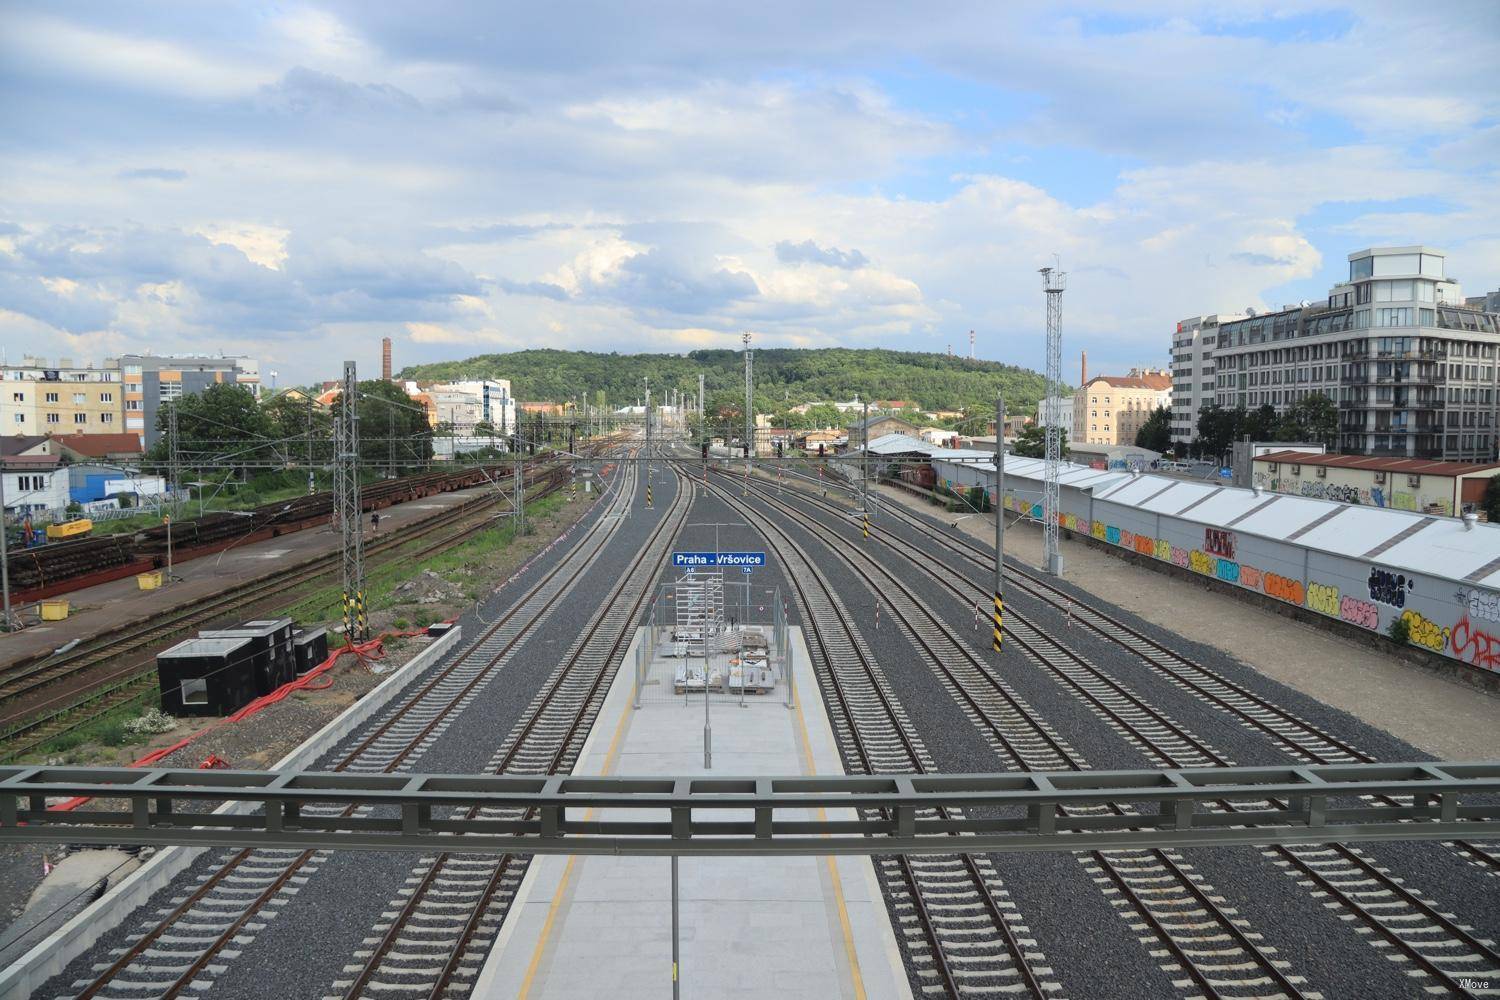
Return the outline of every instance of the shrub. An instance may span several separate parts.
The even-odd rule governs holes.
[[[101,745],[109,747],[118,747],[125,743],[128,734],[122,721],[112,721],[99,726],[97,740]]]
[[[1404,617],[1398,617],[1391,622],[1387,629],[1387,634],[1391,640],[1403,646],[1409,644],[1410,632],[1409,624]]]
[[[124,723],[125,730],[132,735],[141,737],[163,733],[171,731],[177,727],[177,722],[174,718],[155,707],[151,707],[139,716]]]

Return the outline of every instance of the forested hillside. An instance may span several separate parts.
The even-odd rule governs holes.
[[[794,404],[822,400],[913,400],[923,409],[987,411],[993,406],[997,389],[1004,392],[1010,413],[1033,412],[1045,386],[1041,373],[1013,366],[936,354],[873,349],[771,349],[756,349],[754,356],[756,410],[777,413]],[[686,355],[601,353],[555,350],[529,350],[409,367],[400,372],[402,378],[425,380],[485,377],[509,378],[518,399],[561,401],[602,392],[611,407],[637,402],[648,376],[652,389],[679,389],[695,395],[698,375],[704,373],[711,411],[736,407],[743,394],[743,353],[729,350],[696,351]]]

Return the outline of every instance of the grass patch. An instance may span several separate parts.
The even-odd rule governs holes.
[[[511,546],[515,534],[513,525],[507,524],[486,529],[447,551],[416,561],[401,558],[400,550],[389,560],[366,576],[366,609],[368,613],[399,606],[406,603],[394,593],[396,587],[424,571],[431,571],[450,583],[474,575],[474,564]],[[301,622],[331,623],[342,619],[342,594],[340,585],[335,584],[312,592],[284,613]],[[539,517],[551,514],[566,504],[566,496],[559,494],[528,504],[528,517]],[[424,628],[441,618],[435,610],[418,608],[409,612],[416,626]],[[408,619],[404,617],[392,623],[398,628],[406,628]]]
[[[121,706],[83,726],[59,734],[30,753],[27,757],[47,758],[68,753],[88,744],[95,744],[112,748],[147,743],[151,735],[136,735],[125,729],[125,723],[141,715],[147,706],[137,702]]]

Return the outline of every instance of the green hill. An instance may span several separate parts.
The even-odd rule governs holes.
[[[768,349],[755,349],[754,366],[757,412],[778,412],[790,405],[813,401],[874,400],[914,400],[922,409],[991,411],[997,389],[1004,392],[1010,413],[1032,413],[1045,388],[1042,374],[1010,365],[938,354],[874,349]],[[685,354],[624,354],[540,349],[477,356],[466,360],[411,366],[400,371],[400,377],[422,381],[485,377],[509,378],[516,398],[525,401],[562,401],[602,391],[612,407],[636,402],[648,376],[652,389],[679,389],[695,397],[698,374],[704,374],[710,411],[737,406],[743,395],[743,353],[730,350],[703,350]]]

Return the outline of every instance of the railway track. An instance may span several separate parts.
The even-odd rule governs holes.
[[[1298,880],[1300,884],[1345,910],[1346,918],[1359,921],[1361,934],[1386,957],[1409,967],[1408,974],[1428,993],[1462,993],[1461,979],[1495,979],[1500,963],[1493,941],[1481,938],[1418,891],[1411,889],[1360,851],[1340,844],[1299,847],[1271,847],[1262,852],[1275,866]],[[1059,643],[1018,613],[1012,604],[1006,626],[1008,636],[1104,722],[1162,767],[1232,766],[1232,759],[1141,699],[1109,675]],[[976,591],[987,598],[989,586],[964,578],[967,588],[930,569],[930,553],[883,533],[876,539],[970,608]],[[1159,656],[1178,655],[1123,625],[1121,629],[1149,643]],[[840,508],[802,493],[799,499],[841,516]],[[1283,735],[1289,736],[1295,717],[1285,712],[1276,716]],[[763,482],[757,488],[763,499],[780,504],[797,516],[796,509],[772,498]],[[1245,690],[1244,697],[1254,698],[1260,712],[1272,712],[1276,707]],[[1304,754],[1314,731],[1297,731]],[[923,532],[929,541],[948,541],[940,532]],[[934,618],[930,627],[945,634],[953,631]],[[905,586],[892,574],[890,584],[899,594]],[[1253,804],[1220,803],[1226,811]],[[1085,611],[1109,619],[1094,608]]]
[[[988,857],[956,854],[917,857],[885,856],[876,858],[876,869],[893,914],[898,939],[923,995],[977,996],[1003,992],[1045,997],[1060,993],[1061,987]],[[935,764],[895,697],[832,585],[792,537],[729,489],[708,487],[761,532],[776,553],[808,629],[809,645],[845,767],[851,773],[886,774],[921,774],[935,772]]]
[[[399,995],[437,998],[466,996],[479,972],[529,864],[529,858],[444,854],[423,858],[408,876],[402,897],[394,899],[341,978],[335,981],[328,1000]],[[695,489],[679,474],[673,499],[648,539],[634,568],[617,582],[518,720],[485,769],[491,773],[542,775],[569,773],[572,769],[634,634],[653,582],[665,566],[670,546],[688,515]],[[469,809],[467,817],[511,821],[524,817],[520,810]]]
[[[228,614],[262,606],[286,607],[289,594],[323,579],[338,570],[337,552],[317,557],[290,572],[240,584],[117,633],[97,643],[39,662],[16,665],[0,674],[0,761],[17,758],[67,731],[83,726],[154,691],[154,653],[178,636]],[[490,522],[489,516],[475,517],[497,503],[496,495],[485,494],[423,521],[397,537],[394,532],[366,547],[369,556],[390,556],[385,561],[424,559],[456,546]],[[540,489],[534,499],[552,495],[568,481],[563,469],[539,470],[527,487]],[[411,544],[457,524],[459,529],[414,549]],[[59,690],[50,697],[38,697],[48,686]]]
[[[241,850],[221,852],[210,867],[199,873],[194,886],[170,900],[165,914],[149,919],[87,977],[70,982],[68,995],[79,997],[175,997],[187,992],[204,996],[232,958],[317,873],[330,851]],[[619,529],[619,517],[599,516],[574,546],[535,582],[458,657],[404,694],[364,732],[349,738],[337,751],[331,770],[393,773],[410,769],[485,685],[492,681],[514,650],[556,607]],[[628,492],[621,489],[612,503],[617,513],[628,500]],[[633,483],[635,473],[627,471],[623,478]]]
[[[1261,734],[1294,760],[1313,764],[1378,763],[1376,756],[1351,742],[1330,733],[1241,684],[1177,652],[1151,636],[1082,601],[1032,573],[1008,564],[1005,570],[1007,584],[1063,613],[1071,622],[1132,653],[1157,676],[1234,721],[1244,729]],[[977,596],[987,599],[995,552],[961,536],[949,536],[924,519],[899,506],[885,508],[925,538],[963,559],[974,570],[964,577],[972,582]],[[1482,843],[1450,842],[1446,845],[1491,877],[1500,877],[1500,846]],[[1381,797],[1386,804],[1396,800]]]
[[[1093,851],[1078,856],[1091,880],[1109,889],[1109,900],[1123,919],[1152,932],[1179,988],[1217,997],[1318,997],[1322,994],[1304,991],[1304,983],[1234,908],[1174,850]],[[953,639],[950,629],[892,572],[821,525],[756,486],[757,498],[802,524],[875,594],[882,594],[894,620],[1004,764],[1011,770],[1085,770],[1091,765],[969,648]],[[1098,809],[1069,809],[1069,815],[1096,815]]]

